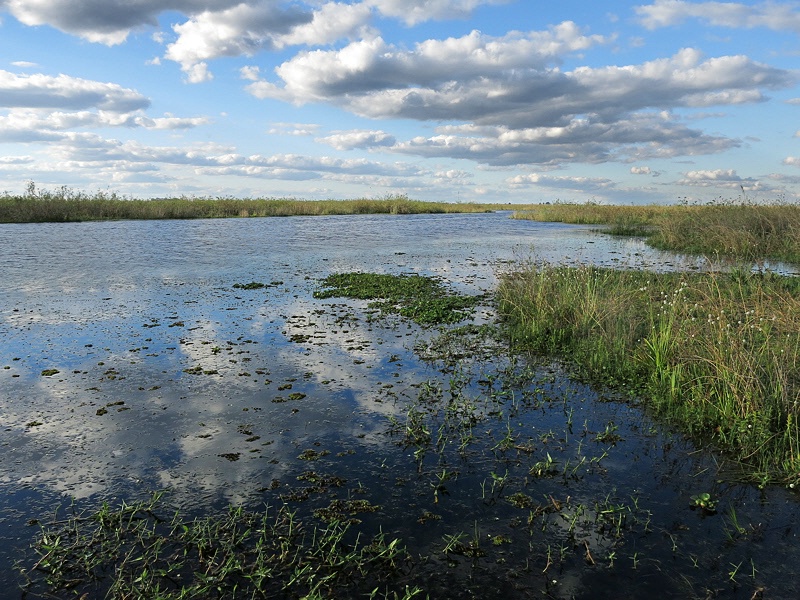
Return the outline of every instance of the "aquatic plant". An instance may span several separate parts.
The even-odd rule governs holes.
[[[405,585],[405,571],[410,558],[400,541],[380,533],[365,542],[351,534],[351,526],[329,517],[326,523],[301,520],[286,506],[254,513],[233,506],[224,514],[189,520],[176,511],[170,518],[159,491],[146,501],[112,507],[105,502],[98,511],[71,515],[43,526],[34,548],[39,560],[23,572],[28,581],[23,591],[28,595],[68,593],[73,597],[192,599],[227,597],[314,598],[359,596],[409,599],[421,593],[421,589]],[[341,511],[370,510],[375,507],[347,506]],[[324,516],[331,517],[338,513],[331,509]]]
[[[647,273],[639,271],[534,264],[503,279],[498,295],[509,332],[518,345],[536,353],[566,357],[588,379],[610,385],[647,405],[700,439],[709,439],[749,469],[751,479],[779,481],[792,485],[800,481],[800,430],[798,426],[800,385],[800,281],[790,277],[739,270],[728,273]],[[599,437],[611,437],[610,429]]]
[[[461,295],[448,292],[442,283],[434,277],[404,274],[400,275],[357,272],[332,274],[321,281],[322,289],[315,291],[313,296],[319,299],[338,297],[372,300],[367,306],[385,313],[397,313],[421,325],[434,325],[456,323],[468,317],[482,297]]]
[[[717,501],[713,498],[711,494],[707,492],[704,492],[691,497],[691,506],[697,508],[701,509],[708,514],[712,514],[716,512]]]

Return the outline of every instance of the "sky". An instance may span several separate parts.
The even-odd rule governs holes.
[[[38,188],[113,193],[134,197],[287,197],[309,199],[380,198],[398,194],[429,201],[498,203],[585,202],[624,204],[735,201],[800,201],[800,2],[611,1],[453,0],[0,0],[0,191],[22,193],[32,180]]]

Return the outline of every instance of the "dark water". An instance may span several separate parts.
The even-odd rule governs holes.
[[[378,216],[24,225],[0,225],[0,424],[2,428],[0,524],[3,597],[18,597],[13,561],[23,556],[37,530],[24,524],[74,499],[82,506],[144,498],[154,489],[168,489],[169,503],[199,515],[232,503],[257,508],[291,496],[302,473],[312,469],[347,481],[339,496],[360,493],[382,509],[364,522],[401,537],[412,553],[430,556],[425,577],[432,597],[506,597],[607,598],[644,596],[749,598],[761,589],[768,598],[796,598],[791,570],[800,557],[795,526],[796,498],[784,490],[731,484],[732,471],[722,458],[697,449],[679,435],[652,422],[643,411],[574,382],[555,365],[531,365],[494,355],[452,363],[424,352],[436,334],[396,320],[371,321],[363,303],[312,298],[320,278],[337,271],[435,274],[463,293],[491,292],[499,274],[528,259],[660,269],[697,268],[704,265],[648,249],[641,241],[610,238],[580,227],[511,220],[507,215]],[[401,441],[411,414],[442,440],[437,452],[419,453]],[[485,554],[478,561],[440,551],[448,539],[462,535],[479,542]],[[475,417],[467,430],[442,407],[458,395]],[[691,496],[709,491],[718,503],[716,515],[691,509]],[[269,284],[259,291],[233,288],[252,281]],[[322,455],[312,463],[298,457],[311,448]],[[477,314],[477,323],[493,320],[490,308]],[[308,511],[330,498],[310,499]]]

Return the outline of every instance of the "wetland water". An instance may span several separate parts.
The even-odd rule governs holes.
[[[794,598],[800,551],[795,523],[796,497],[785,490],[734,484],[726,462],[652,421],[641,409],[570,379],[558,365],[527,362],[504,351],[502,341],[443,336],[395,317],[378,318],[362,301],[313,298],[321,278],[342,271],[434,275],[461,294],[479,294],[493,290],[497,275],[528,259],[660,269],[702,266],[647,248],[640,240],[611,238],[582,227],[512,220],[502,213],[473,215],[363,216],[15,225],[0,225],[0,424],[2,431],[0,462],[0,597],[19,598],[14,562],[24,556],[39,528],[27,522],[46,518],[74,500],[80,507],[145,499],[154,490],[166,490],[169,505],[200,516],[234,503],[255,509],[288,501],[306,515],[337,500],[364,499],[377,511],[357,514],[361,527],[400,538],[413,556],[424,557],[409,579],[435,598],[570,598],[667,597]],[[715,513],[693,507],[691,499],[705,492],[714,500]],[[477,310],[473,323],[492,323],[491,306]],[[305,482],[315,478],[337,483],[311,488]],[[265,284],[256,290],[239,287],[251,281]]]

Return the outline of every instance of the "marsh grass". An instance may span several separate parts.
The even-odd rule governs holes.
[[[399,583],[410,557],[397,539],[389,540],[380,533],[366,543],[345,524],[335,521],[326,524],[301,521],[287,506],[258,513],[232,507],[223,514],[189,520],[176,513],[170,518],[158,515],[166,509],[159,492],[147,501],[113,507],[106,504],[93,513],[71,514],[65,519],[44,525],[34,548],[39,560],[24,573],[29,581],[24,593],[35,597],[42,592],[47,597],[67,593],[71,596],[137,599],[250,598],[308,598],[352,597],[408,599],[420,594],[419,588],[410,588]]]
[[[536,353],[558,355],[572,360],[586,378],[626,390],[700,439],[708,439],[746,466],[753,480],[800,483],[800,430],[798,426],[800,387],[800,282],[795,278],[740,270],[729,273],[652,273],[591,267],[566,267],[539,263],[503,278],[498,293],[501,309],[515,342]]]
[[[622,206],[590,204],[560,204],[543,205],[514,214],[515,218],[579,224],[603,224],[608,226],[607,233],[625,235],[643,235],[648,237],[648,243],[656,248],[684,253],[730,257],[747,260],[775,259],[800,264],[800,206],[788,203],[756,204],[745,202],[720,202],[705,205],[685,204],[666,206]]]
[[[38,189],[32,181],[24,195],[0,194],[0,223],[45,222],[69,222],[111,220],[140,220],[261,217],[376,214],[472,213],[487,212],[512,207],[499,205],[428,202],[413,200],[402,194],[392,195],[377,199],[329,200],[315,201],[287,198],[238,199],[234,198],[187,198],[135,199],[101,191],[91,194],[62,187],[52,191]]]

